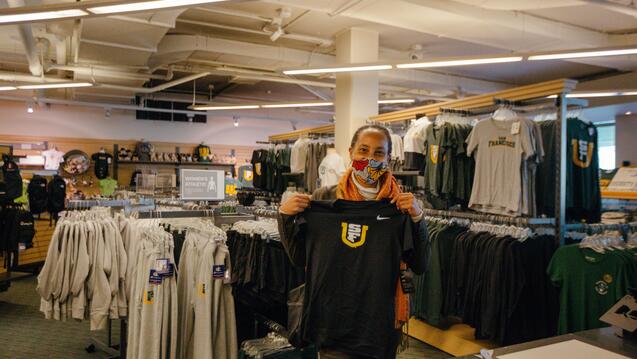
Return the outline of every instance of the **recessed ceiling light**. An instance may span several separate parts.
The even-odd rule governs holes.
[[[34,89],[46,89],[67,88],[90,87],[94,85],[92,83],[84,82],[74,83],[76,82],[70,82],[66,83],[45,83],[41,84],[21,85],[16,87],[19,89],[25,90]]]
[[[386,100],[380,100],[379,99],[378,104],[393,104],[410,103],[414,103],[415,101],[415,99],[388,99]]]
[[[249,109],[257,109],[261,106],[257,105],[199,105],[191,107],[195,110],[206,110],[210,111],[221,110],[228,110]]]
[[[89,15],[87,12],[80,9],[67,9],[69,10],[48,11],[17,14],[0,15],[0,24],[32,21],[49,20],[78,17]]]
[[[261,105],[262,108],[286,108],[307,107],[316,107],[329,106],[333,106],[333,102],[313,102],[309,103],[293,103],[277,104],[273,104]]]
[[[181,7],[185,6],[196,5],[225,1],[227,0],[157,0],[155,1],[148,1],[114,5],[90,7],[88,9],[91,13],[98,14],[107,14],[131,12],[139,11],[152,10],[175,7]]]
[[[538,55],[532,55],[527,58],[532,61],[539,60],[549,60],[566,59],[579,58],[596,57],[613,56],[628,55],[637,54],[637,48],[627,48],[625,49],[612,49],[606,50],[584,51],[577,51],[558,53],[553,53]]]
[[[330,73],[351,72],[372,71],[389,70],[394,67],[391,65],[359,65],[361,66],[351,65],[353,66],[341,67],[322,68],[308,69],[286,70],[283,71],[284,74],[289,75],[315,74]]]
[[[499,57],[485,58],[463,59],[452,60],[430,61],[425,62],[411,63],[397,64],[396,67],[400,69],[419,68],[448,67],[462,66],[486,64],[518,62],[523,60],[522,56],[515,56],[511,57]]]

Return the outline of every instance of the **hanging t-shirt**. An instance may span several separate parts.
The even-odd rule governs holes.
[[[253,188],[253,166],[250,164],[245,164],[240,166],[238,170],[238,177],[237,188]]]
[[[209,146],[202,144],[201,144],[196,148],[195,153],[197,154],[199,163],[200,162],[210,162],[211,152],[211,150]]]
[[[111,162],[112,156],[105,152],[100,152],[93,154],[91,158],[94,162],[94,169],[96,177],[101,180],[107,178],[109,174],[109,166]]]
[[[103,196],[109,197],[110,196],[114,193],[117,188],[118,184],[117,180],[110,178],[100,179],[99,184],[100,194]]]
[[[599,179],[599,166],[597,140],[597,130],[595,125],[571,117],[567,121],[568,140],[567,147],[567,220],[585,220],[590,223],[595,223],[601,221],[601,193]]]
[[[328,187],[332,186],[337,185],[339,180],[345,171],[346,170],[344,162],[342,158],[338,153],[334,152],[329,152],[326,156],[321,162],[319,167],[319,171],[320,187]]]
[[[338,201],[312,201],[311,206],[296,218],[295,226],[305,234],[304,246],[306,255],[306,278],[304,304],[304,317],[301,325],[304,339],[315,344],[318,350],[325,348],[349,354],[373,358],[386,358],[389,354],[384,351],[395,349],[391,340],[395,337],[394,321],[395,315],[395,296],[401,258],[409,263],[416,247],[417,229],[409,216],[400,212],[388,201]]]
[[[45,160],[44,169],[47,170],[59,170],[60,163],[64,162],[64,153],[54,149],[44,151],[41,153]]]
[[[637,285],[636,261],[634,254],[624,250],[610,250],[602,254],[587,248],[580,248],[578,244],[561,247],[556,251],[550,263],[547,271],[551,279],[560,289],[560,309],[558,329],[558,335],[609,326],[598,319],[627,293],[627,288]]]
[[[440,194],[442,186],[442,176],[444,163],[447,161],[446,150],[443,144],[445,129],[446,128],[433,126],[427,126],[425,140],[425,188],[428,193],[437,196]]]
[[[521,211],[522,180],[521,175],[521,162],[534,154],[528,127],[520,125],[519,121],[499,121],[488,119],[480,122],[475,126],[467,139],[467,154],[475,157],[475,173],[469,207],[478,211],[496,214],[518,216]]]
[[[266,164],[268,152],[267,150],[254,150],[252,158],[251,163],[254,169],[253,178],[253,183],[255,188],[264,189],[267,183],[266,172]]]
[[[293,173],[305,173],[305,166],[308,149],[308,146],[311,141],[309,138],[299,138],[293,145],[291,150],[290,159],[290,171]]]
[[[403,144],[405,153],[404,158],[405,162],[403,166],[404,170],[422,170],[424,166],[424,161],[426,129],[431,123],[426,116],[420,118],[414,122],[408,130],[404,137]]]

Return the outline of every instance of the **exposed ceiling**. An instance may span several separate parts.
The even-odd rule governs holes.
[[[83,101],[98,101],[108,103],[129,103],[136,95],[192,101],[195,88],[197,102],[215,101],[224,103],[328,100],[334,97],[334,79],[330,76],[305,76],[293,78],[282,75],[280,69],[292,67],[332,65],[336,63],[334,37],[348,28],[358,27],[378,32],[380,41],[379,60],[403,61],[463,56],[637,45],[637,7],[630,1],[566,0],[265,0],[261,1],[222,2],[206,6],[76,20],[1,26],[0,35],[0,81],[37,81],[39,64],[48,80],[69,79],[99,83],[97,87],[68,90],[47,90],[36,95]],[[435,98],[452,98],[463,95],[490,92],[508,87],[565,77],[583,80],[633,72],[637,67],[637,55],[560,61],[529,62],[431,70],[393,70],[380,72],[380,97],[411,97],[423,101]],[[331,120],[330,111],[312,112],[293,110],[272,110],[262,115],[284,119]],[[36,42],[35,55],[25,45],[25,27]],[[27,5],[73,3],[73,0],[43,1],[23,1]],[[275,41],[270,40],[279,23],[285,33]],[[177,81],[197,73],[204,75],[194,81]],[[154,94],[146,88],[167,84]],[[31,96],[31,92],[21,91],[17,94]],[[0,0],[6,8],[9,2]]]

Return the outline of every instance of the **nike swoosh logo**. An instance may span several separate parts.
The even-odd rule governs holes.
[[[381,217],[379,214],[377,217],[378,222],[379,221],[390,219],[390,217]]]

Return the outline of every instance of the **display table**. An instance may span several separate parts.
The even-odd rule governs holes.
[[[509,354],[553,344],[575,339],[613,352],[631,358],[637,358],[637,341],[616,337],[613,327],[596,329],[553,337],[520,344],[503,347],[495,349],[493,355],[494,359],[502,355]],[[461,357],[466,359],[480,357],[475,355],[470,355]]]

